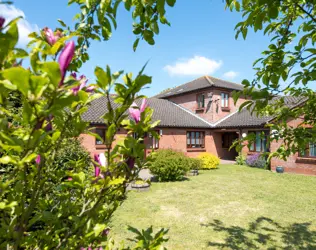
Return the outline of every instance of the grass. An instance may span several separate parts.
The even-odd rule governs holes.
[[[144,193],[130,192],[128,198],[116,212],[112,222],[113,226],[111,234],[115,240],[129,239],[133,235],[124,229],[128,224],[141,230],[153,225],[156,230],[162,227],[171,229],[168,234],[170,240],[165,244],[168,249],[297,249],[316,249],[316,177],[308,176],[272,173],[268,171],[241,166],[231,165],[221,165],[218,170],[204,171],[198,176],[191,177],[188,181],[168,183],[153,183],[149,192]]]

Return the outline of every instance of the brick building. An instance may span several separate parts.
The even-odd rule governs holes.
[[[269,151],[273,152],[281,145],[282,141],[274,142],[267,146],[267,140],[261,136],[262,132],[266,134],[270,133],[269,129],[264,125],[274,117],[261,117],[253,116],[248,110],[244,109],[238,113],[238,108],[246,100],[242,96],[235,105],[232,98],[232,91],[239,91],[243,89],[242,85],[207,76],[203,76],[195,80],[167,91],[148,99],[148,105],[154,110],[153,119],[161,121],[157,129],[160,135],[159,141],[149,137],[145,139],[146,148],[148,153],[153,149],[170,148],[181,151],[191,157],[195,157],[202,152],[209,152],[214,154],[223,159],[234,160],[238,153],[234,149],[229,150],[234,140],[250,133],[256,134],[256,141],[249,147],[244,147],[242,152],[246,155],[260,152]],[[283,166],[286,172],[291,172],[316,175],[316,150],[309,150],[303,158],[297,154],[290,156],[286,162],[279,159],[272,159],[271,164],[271,168],[274,172],[276,166]],[[106,112],[107,107],[105,98],[99,98],[93,102],[83,118],[91,124],[99,135],[104,136],[106,129],[100,117]],[[97,153],[104,152],[105,146],[93,137],[86,134],[82,134],[83,144],[92,154]],[[290,105],[294,106],[298,104],[298,98],[287,97],[286,102]],[[118,141],[126,136],[124,129],[121,129],[115,139]],[[294,120],[289,122],[289,126],[297,126],[298,122]]]

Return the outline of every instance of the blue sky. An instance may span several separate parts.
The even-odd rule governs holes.
[[[240,38],[236,41],[234,27],[241,19],[241,14],[225,10],[224,1],[218,0],[178,0],[174,8],[168,8],[167,17],[171,23],[171,27],[167,26],[161,26],[160,33],[156,38],[156,44],[151,46],[141,41],[135,53],[132,48],[135,37],[132,32],[132,19],[130,14],[121,7],[118,14],[118,28],[113,33],[110,41],[102,42],[93,42],[89,51],[91,60],[82,67],[82,71],[92,82],[94,78],[94,66],[105,67],[108,63],[114,72],[123,69],[127,72],[138,72],[145,63],[149,60],[145,73],[153,77],[153,82],[149,89],[142,91],[146,95],[151,96],[167,88],[179,85],[206,74],[239,83],[245,78],[251,80],[253,76],[252,63],[257,59],[268,44],[268,37],[264,37],[261,32],[257,33],[250,32],[246,41]],[[25,37],[28,30],[38,30],[46,26],[54,28],[58,25],[57,19],[60,18],[69,24],[76,13],[76,8],[67,6],[67,0],[56,0],[52,1],[34,0],[30,1],[16,0],[14,6],[10,10],[0,7],[0,15],[13,15],[17,13],[24,16],[26,21],[21,22],[20,26],[23,30],[21,44],[25,43]]]

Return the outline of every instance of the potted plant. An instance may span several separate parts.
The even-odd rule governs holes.
[[[135,180],[135,181],[131,183],[131,190],[136,190],[141,192],[144,191],[149,191],[150,185],[150,181],[148,180],[139,179]]]

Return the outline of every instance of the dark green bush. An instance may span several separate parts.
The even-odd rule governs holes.
[[[188,158],[189,162],[189,166],[190,170],[197,170],[201,169],[202,165],[202,161],[198,158]]]
[[[158,181],[178,181],[182,180],[185,174],[190,168],[189,158],[182,153],[168,149],[166,150],[161,150],[157,151],[149,168],[152,174],[158,178]]]
[[[93,172],[91,157],[89,153],[82,145],[80,139],[76,138],[69,138],[64,140],[63,140],[58,151],[57,151],[54,163],[55,166],[58,166],[59,170],[61,168],[66,168],[70,170],[74,169],[72,168],[80,169],[85,172]]]

